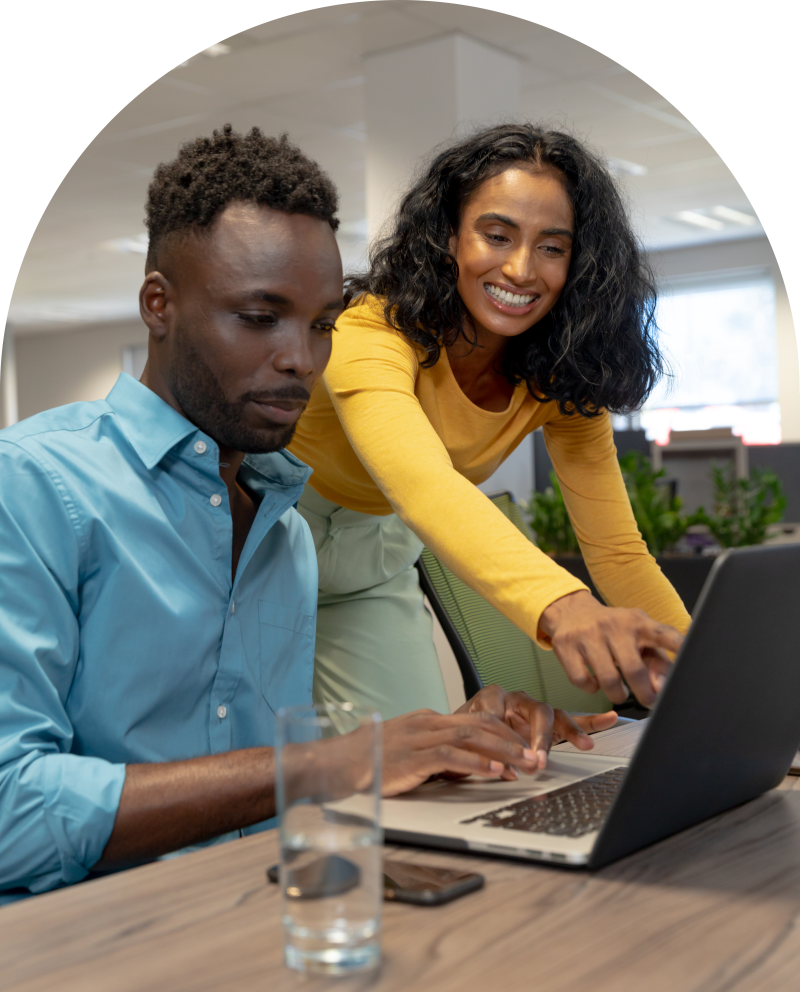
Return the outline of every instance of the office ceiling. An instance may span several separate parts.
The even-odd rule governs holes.
[[[610,158],[627,191],[638,230],[648,248],[661,248],[764,235],[742,190],[715,151],[676,109],[636,76],[594,50],[539,25],[479,8],[424,0],[379,0],[318,9],[269,22],[226,40],[175,68],[124,108],[95,139],[69,172],[44,214],[24,260],[11,305],[10,322],[16,333],[72,328],[90,322],[134,318],[144,257],[143,206],[147,184],[157,162],[173,157],[179,144],[228,121],[241,130],[256,124],[269,133],[284,131],[331,174],[341,193],[341,244],[346,266],[356,266],[363,257],[366,233],[364,89],[361,62],[365,54],[457,30],[512,52],[523,59],[523,114],[569,128]]]

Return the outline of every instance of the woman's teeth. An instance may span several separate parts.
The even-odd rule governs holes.
[[[500,302],[510,306],[518,307],[527,305],[537,298],[535,294],[527,295],[513,294],[491,284],[484,284],[487,293]]]

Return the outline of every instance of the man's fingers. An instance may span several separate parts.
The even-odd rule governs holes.
[[[572,717],[564,710],[558,709],[554,711],[553,742],[558,743],[566,739],[582,750],[591,749],[592,744],[586,731],[579,721],[586,718]]]
[[[609,729],[616,724],[618,717],[616,712],[612,710],[604,713],[576,716],[569,718],[585,735],[577,739],[563,735],[578,747],[585,750],[592,749],[593,743],[587,735]],[[564,711],[556,711],[557,716],[556,727],[556,733],[560,733],[560,724],[558,720],[558,714]]]
[[[451,730],[444,730],[431,737],[430,744],[436,747],[453,747],[479,754],[491,760],[499,761],[503,764],[517,767],[527,774],[533,774],[538,768],[538,757],[535,751],[530,748],[512,731],[514,740],[505,739],[480,727],[459,727]]]
[[[535,707],[531,715],[531,733],[532,749],[537,753],[539,769],[546,768],[548,754],[553,741],[554,712],[550,705],[540,704]]]
[[[506,692],[500,685],[491,685],[485,687],[458,709],[455,713],[488,712],[502,720],[504,717]]]

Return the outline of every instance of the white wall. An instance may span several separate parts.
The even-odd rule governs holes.
[[[6,402],[5,379],[5,369],[3,366],[3,360],[5,357],[5,341],[0,344],[0,428],[9,426],[6,422]]]
[[[43,410],[75,401],[100,399],[107,395],[122,370],[122,350],[124,346],[147,343],[148,334],[146,326],[139,320],[112,324],[89,325],[74,330],[19,334],[15,335],[15,349],[19,418],[23,419]]]
[[[777,262],[767,239],[761,237],[652,253],[650,259],[659,278],[666,285],[683,277],[759,268],[768,269],[774,278],[776,297],[776,327],[782,438],[784,442],[800,442],[800,368],[795,330],[787,294]]]

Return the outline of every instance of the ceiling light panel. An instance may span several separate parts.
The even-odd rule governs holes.
[[[675,216],[677,220],[694,226],[716,231],[724,229],[725,225],[723,221],[716,219],[695,211],[687,210],[678,212]]]
[[[757,225],[758,221],[754,215],[732,208],[722,205],[717,205],[712,208],[710,212],[715,217],[728,222],[744,226],[751,227]]]

